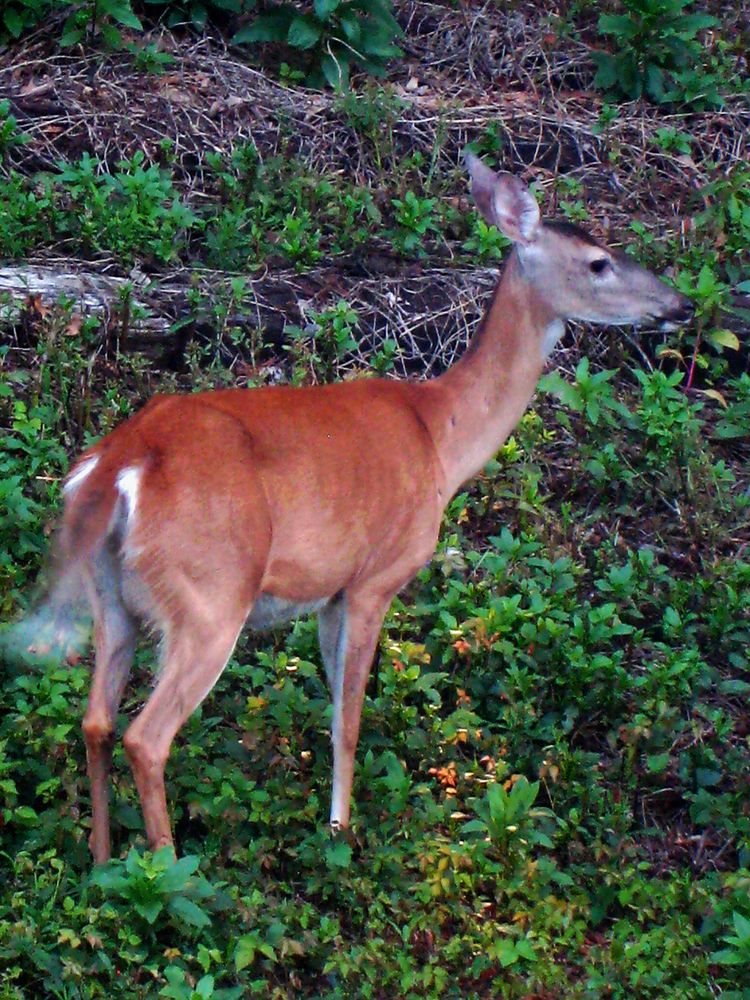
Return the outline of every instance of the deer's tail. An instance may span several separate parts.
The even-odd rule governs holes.
[[[89,638],[89,613],[86,582],[86,575],[96,554],[116,530],[119,493],[116,484],[117,471],[103,454],[94,449],[85,454],[73,467],[64,484],[64,511],[52,543],[52,548],[37,596],[27,614],[3,633],[0,642],[4,652],[24,657],[25,654],[66,659],[87,645]]]

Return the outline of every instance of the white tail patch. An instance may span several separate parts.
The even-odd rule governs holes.
[[[64,493],[69,496],[78,489],[83,482],[95,468],[99,460],[99,456],[95,455],[85,460],[77,465],[68,477],[63,487]]]
[[[116,477],[116,487],[125,500],[127,508],[127,521],[130,522],[134,519],[136,511],[141,477],[141,470],[137,467],[129,467],[121,470]]]

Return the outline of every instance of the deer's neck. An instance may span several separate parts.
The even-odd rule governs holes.
[[[424,384],[426,408],[420,408],[432,435],[446,478],[446,486],[451,496],[463,482],[479,471],[496,452],[518,422],[533,395],[547,355],[563,331],[563,324],[535,294],[525,279],[517,255],[512,253],[487,313],[463,357],[440,377]]]

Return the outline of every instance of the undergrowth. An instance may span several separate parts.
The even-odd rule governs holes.
[[[750,565],[733,550],[749,514],[728,439],[706,420],[702,402],[685,394],[679,374],[635,370],[629,386],[581,362],[572,381],[547,375],[540,399],[477,482],[448,507],[439,553],[389,612],[364,714],[352,834],[331,838],[324,827],[330,790],[329,707],[312,621],[299,622],[290,633],[244,639],[213,694],[180,734],[169,769],[169,794],[182,861],[145,852],[139,806],[121,749],[115,752],[115,862],[91,875],[87,847],[88,795],[79,725],[88,687],[88,664],[8,663],[0,700],[0,801],[7,882],[0,904],[0,954],[6,969],[3,996],[131,996],[520,997],[532,990],[574,996],[663,997],[750,988],[742,958],[750,888],[750,818],[745,777],[750,766],[745,706],[750,684]],[[15,351],[5,352],[1,389],[7,515],[0,523],[5,614],[24,601],[42,554],[70,446],[112,425],[117,386],[130,381],[127,358],[102,370],[77,343],[54,336],[64,318],[46,317],[46,347],[31,370],[17,368]],[[154,650],[142,648],[124,717],[147,695]],[[727,388],[726,420],[748,433],[741,379]],[[343,307],[321,320],[346,339],[352,318]]]

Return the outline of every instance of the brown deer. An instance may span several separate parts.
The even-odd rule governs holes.
[[[145,624],[162,635],[160,667],[154,691],[123,737],[136,782],[151,849],[172,844],[163,773],[175,734],[217,682],[245,623],[259,630],[311,612],[318,613],[320,646],[333,702],[333,791],[330,821],[335,828],[348,826],[355,754],[366,682],[384,617],[393,597],[433,555],[444,508],[458,487],[482,468],[515,426],[529,402],[547,358],[571,318],[598,324],[675,324],[691,318],[691,302],[628,257],[607,249],[569,223],[542,223],[534,196],[517,176],[495,173],[471,154],[467,157],[473,195],[481,214],[515,243],[485,317],[463,357],[438,378],[419,382],[375,378],[306,388],[231,389],[183,396],[160,396],[82,455],[66,479],[54,605],[79,589],[85,594],[94,621],[95,669],[84,725],[94,822],[89,843],[96,863],[110,857],[108,786],[116,715],[130,669],[138,628]]]

